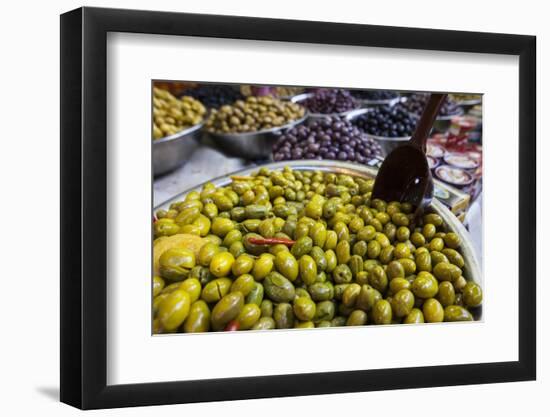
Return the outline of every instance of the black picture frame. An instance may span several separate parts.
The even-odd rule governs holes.
[[[536,38],[532,36],[287,20],[84,7],[61,15],[61,349],[61,401],[79,408],[87,409],[291,396],[534,380],[536,376],[536,84]],[[507,362],[270,376],[264,376],[107,386],[106,381],[107,346],[106,333],[107,184],[106,41],[108,32],[120,32],[261,40],[498,54],[519,56],[519,229],[519,361]]]

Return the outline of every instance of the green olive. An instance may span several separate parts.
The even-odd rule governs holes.
[[[400,290],[393,296],[391,301],[393,316],[398,317],[403,317],[408,315],[412,310],[415,301],[413,293],[407,289]]]
[[[214,330],[221,330],[232,320],[236,319],[244,305],[244,298],[242,293],[238,292],[232,292],[222,297],[214,307],[211,314],[211,323]]]
[[[455,290],[452,283],[448,281],[444,281],[439,284],[439,288],[437,296],[437,300],[438,300],[444,308],[455,303],[456,296],[455,294]]]
[[[395,261],[391,261],[388,265],[386,269],[386,272],[388,279],[392,280],[394,278],[404,278],[405,276],[405,270],[401,262]]]
[[[332,299],[334,296],[334,289],[330,283],[322,282],[317,282],[308,286],[308,291],[311,297],[315,301],[324,301]]]
[[[219,252],[214,255],[211,261],[209,269],[212,274],[217,277],[223,277],[227,276],[230,272],[233,264],[235,260],[234,256],[229,252]]]
[[[424,318],[426,322],[431,323],[442,322],[444,318],[444,310],[442,306],[439,301],[433,298],[429,298],[424,302],[422,310],[423,312]]]
[[[417,268],[416,263],[411,259],[406,258],[402,258],[397,260],[403,267],[404,268],[405,276],[407,276],[415,273]]]
[[[261,301],[260,307],[261,313],[261,317],[272,317],[273,313],[273,304],[271,300],[265,300]]]
[[[421,310],[417,308],[413,308],[407,316],[403,319],[403,323],[406,324],[415,324],[424,323],[424,316],[422,310]]]
[[[406,279],[401,277],[397,277],[390,280],[389,285],[390,293],[395,294],[399,291],[403,289],[410,289],[411,285],[411,283]]]
[[[165,279],[173,281],[180,281],[187,277],[190,271],[195,265],[195,256],[193,252],[186,249],[174,247],[163,252],[159,259],[160,274]]]
[[[377,302],[382,299],[381,293],[377,290],[369,285],[361,285],[361,290],[357,298],[355,305],[356,307],[365,311],[370,311]]]
[[[333,279],[336,284],[350,283],[352,281],[353,277],[351,270],[346,264],[341,264],[336,267],[332,273]]]
[[[293,300],[295,296],[295,288],[292,282],[279,273],[273,271],[268,274],[263,282],[265,292],[268,297],[273,301],[277,303],[289,302]]]
[[[300,320],[305,321],[309,321],[313,319],[315,315],[316,310],[316,306],[315,302],[311,299],[306,297],[300,297],[294,301],[293,309],[294,315]]]
[[[330,273],[331,272],[335,269],[338,264],[336,253],[331,249],[329,249],[325,251],[326,269],[326,271]]]
[[[202,289],[201,295],[201,299],[209,303],[217,302],[218,301],[229,292],[232,284],[231,280],[227,278],[219,278],[211,281]]]
[[[449,281],[453,282],[463,274],[460,268],[450,263],[438,263],[433,269],[433,273],[438,280],[443,281]]]
[[[274,265],[274,259],[273,255],[269,254],[263,254],[255,260],[254,265],[252,271],[252,275],[254,276],[255,280],[260,281],[264,279],[272,270]]]
[[[216,217],[212,220],[211,229],[212,233],[220,238],[224,238],[229,232],[235,228],[235,225],[233,221],[229,219],[220,217]]]
[[[236,279],[232,284],[230,290],[232,292],[239,291],[246,297],[252,290],[255,286],[255,281],[253,276],[249,274],[243,274]]]
[[[189,294],[183,290],[175,290],[167,295],[166,298],[161,301],[158,311],[158,317],[163,328],[168,331],[178,328],[185,320],[188,316],[191,304],[191,300]]]
[[[303,255],[299,260],[299,271],[300,277],[303,283],[307,285],[311,285],[316,281],[317,275],[317,265],[312,257],[308,255]]]
[[[472,281],[468,281],[462,290],[464,304],[469,307],[475,307],[480,306],[483,298],[482,293],[481,287],[476,283]]]
[[[246,304],[250,304],[252,303],[260,306],[263,301],[264,295],[264,287],[261,283],[255,282],[255,283],[252,289],[248,294],[246,297]]]
[[[472,315],[467,309],[461,306],[455,305],[452,305],[445,307],[444,314],[444,321],[448,322],[465,321],[472,321],[473,319]]]
[[[292,246],[291,251],[292,255],[297,259],[301,258],[303,255],[308,254],[311,250],[313,246],[313,240],[308,236],[303,236],[296,241]]]
[[[207,304],[202,300],[198,300],[193,303],[190,308],[189,313],[185,321],[183,326],[183,330],[187,333],[208,332],[210,328],[210,322],[211,314]]]
[[[292,306],[288,303],[280,303],[276,305],[273,313],[273,317],[277,329],[286,329],[294,327],[295,320]]]
[[[191,303],[193,303],[198,300],[201,294],[201,290],[202,290],[200,282],[197,278],[189,278],[184,280],[178,288],[185,291],[189,294]]]
[[[461,243],[460,238],[456,233],[450,232],[445,234],[444,240],[445,244],[448,248],[454,249],[458,249]]]
[[[235,260],[231,268],[233,276],[240,276],[251,272],[254,265],[254,259],[250,255],[246,254],[240,254]]]
[[[380,266],[375,266],[369,274],[369,284],[374,288],[383,293],[386,289],[388,285],[388,280],[385,270]]]
[[[440,215],[433,213],[429,213],[431,214],[427,214],[423,217],[423,221],[426,225],[426,223],[430,223],[438,227],[443,225],[443,220]]]
[[[260,319],[261,313],[260,307],[255,304],[245,304],[242,308],[236,319],[239,324],[239,330],[248,330],[252,328],[256,323]]]
[[[237,242],[241,243],[242,237],[243,237],[241,232],[237,229],[233,229],[228,232],[225,236],[223,240],[223,245],[227,247],[230,247],[233,243]]]
[[[425,238],[423,234],[419,232],[414,232],[410,237],[411,242],[418,248],[421,247],[425,244]]]
[[[361,291],[361,286],[356,283],[352,283],[347,286],[344,291],[342,295],[342,304],[347,307],[354,307],[356,304],[358,298]]]
[[[309,254],[314,260],[316,264],[319,271],[325,271],[327,268],[327,260],[325,256],[325,253],[322,248],[318,246],[314,246],[311,250]]]
[[[387,300],[381,299],[376,302],[372,308],[371,316],[374,323],[377,324],[390,324],[392,320],[392,308],[390,303]]]
[[[313,320],[316,324],[316,322],[325,321],[329,321],[333,319],[335,314],[336,308],[334,302],[326,300],[328,301],[322,301],[316,304],[316,312]]]
[[[352,255],[348,262],[348,265],[351,271],[354,278],[357,277],[358,274],[363,271],[364,267],[363,259],[360,256],[356,255]]]
[[[434,276],[430,273],[425,271],[420,271],[417,275],[415,279],[412,284],[411,289],[415,296],[423,299],[435,297],[438,291],[438,283]]]
[[[367,313],[362,310],[354,310],[348,317],[346,324],[348,326],[358,326],[365,325],[367,322]]]
[[[197,259],[199,264],[203,266],[208,267],[213,257],[219,250],[219,245],[215,244],[211,242],[208,242],[203,245],[199,251],[198,257]]]
[[[153,297],[155,297],[160,294],[163,289],[165,285],[165,283],[163,279],[159,276],[154,276],[153,279]]]
[[[432,261],[430,253],[427,251],[420,253],[416,255],[416,259],[415,259],[418,272],[419,271],[424,271],[431,272],[432,270]]]
[[[271,317],[262,317],[253,325],[252,330],[271,330],[276,328],[276,324],[274,319]]]
[[[291,281],[295,281],[299,273],[299,269],[298,262],[290,252],[286,251],[281,251],[275,256],[274,264],[278,272],[284,276]]]
[[[448,258],[449,262],[459,267],[459,268],[463,268],[465,263],[464,264],[464,260],[462,256],[459,252],[454,249],[448,248],[444,248],[441,252]]]

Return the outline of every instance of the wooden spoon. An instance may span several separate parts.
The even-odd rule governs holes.
[[[420,215],[430,203],[433,197],[433,180],[426,156],[426,142],[440,108],[447,95],[443,94],[431,94],[417,125],[414,133],[410,140],[396,148],[388,154],[378,172],[373,190],[372,197],[382,199],[388,202],[392,201],[407,202],[413,206],[416,216]]]

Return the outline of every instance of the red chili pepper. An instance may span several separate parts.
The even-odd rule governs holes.
[[[154,215],[153,218],[153,224],[157,222],[157,219]]]
[[[292,246],[295,242],[294,240],[283,238],[261,238],[251,237],[247,240],[251,243],[257,245],[270,245],[281,244],[289,246]]]
[[[224,330],[225,331],[238,331],[240,327],[240,325],[238,321],[234,320],[231,320],[226,326]]]

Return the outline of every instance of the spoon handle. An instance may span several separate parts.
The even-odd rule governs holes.
[[[417,125],[414,133],[410,141],[410,143],[420,148],[425,154],[426,150],[426,142],[440,108],[447,95],[448,94],[442,94],[436,93],[430,95],[429,99]]]

